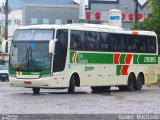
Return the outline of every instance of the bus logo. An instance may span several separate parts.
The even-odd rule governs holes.
[[[22,75],[22,72],[21,71],[17,71],[16,74],[18,75]]]
[[[78,53],[78,52],[75,51],[72,59],[73,63],[77,64],[77,59],[76,61]]]

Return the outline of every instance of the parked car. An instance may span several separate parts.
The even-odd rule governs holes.
[[[8,67],[4,65],[0,65],[0,80],[4,81],[8,81],[9,80]]]

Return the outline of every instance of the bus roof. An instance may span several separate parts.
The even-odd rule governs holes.
[[[43,25],[37,25],[23,26],[18,28],[21,29],[49,29],[58,28],[56,29],[61,28],[69,28],[67,29],[76,28],[80,28],[78,27],[85,28],[90,28],[105,29],[114,29],[119,30],[117,29],[122,30],[124,30],[120,27],[107,25],[103,25],[91,24],[72,24],[60,25],[50,24],[52,25],[47,25],[41,24]]]
[[[84,23],[86,24],[73,24],[57,25],[54,24],[50,25],[36,25],[24,26],[17,28],[20,29],[66,29],[81,30],[99,31],[104,32],[109,32],[113,33],[126,34],[141,35],[147,35],[156,36],[155,32],[151,31],[134,30],[124,30],[123,28],[116,26],[105,25],[95,24],[88,24]]]

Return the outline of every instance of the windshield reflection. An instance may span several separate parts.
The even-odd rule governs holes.
[[[51,56],[48,51],[49,41],[49,40],[53,39],[54,34],[54,30],[40,29],[20,29],[15,32],[11,46],[10,53],[9,58],[10,56],[9,67],[9,68],[18,71],[23,71],[21,70],[28,71],[28,70],[32,71],[49,70],[51,66]]]
[[[24,41],[26,42],[13,42],[15,43],[11,45],[10,59],[9,64],[10,68],[17,70],[31,70],[35,71],[40,70],[50,69],[51,61],[51,56],[48,52],[48,46],[49,42],[35,42],[27,41],[29,42]]]

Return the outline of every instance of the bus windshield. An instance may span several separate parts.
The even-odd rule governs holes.
[[[49,70],[51,66],[51,56],[48,52],[48,50],[49,40],[53,39],[54,34],[54,30],[30,30],[26,29],[28,30],[18,30],[16,31],[11,45],[10,54],[10,58],[9,65],[10,69],[16,70],[19,71],[34,71]]]

